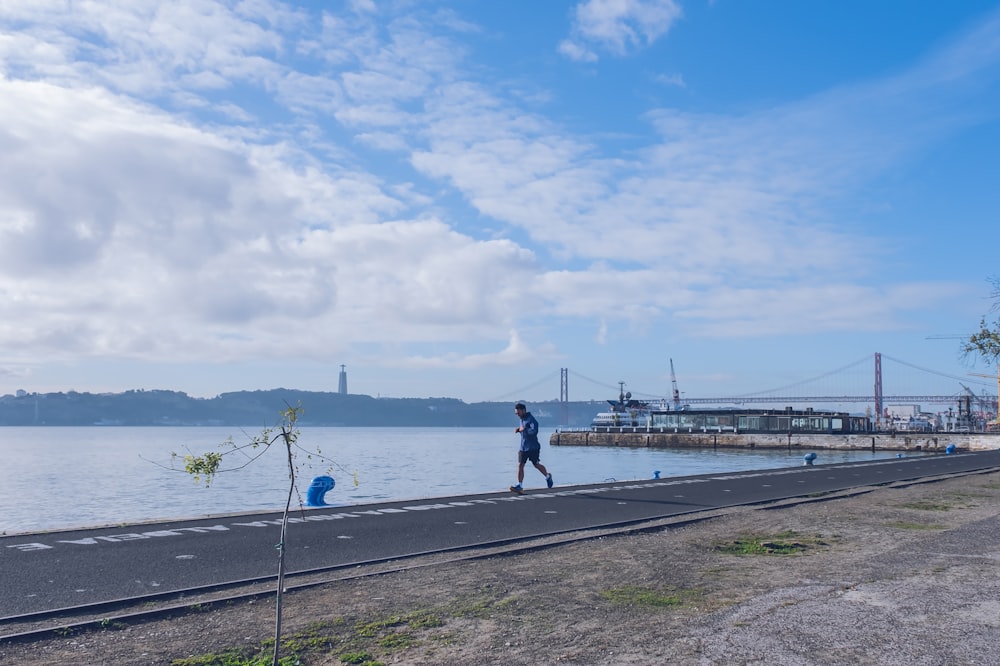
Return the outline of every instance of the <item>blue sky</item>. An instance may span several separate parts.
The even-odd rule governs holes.
[[[640,395],[668,394],[672,357],[683,392],[692,398],[760,392],[817,376],[878,352],[957,377],[993,369],[958,355],[959,341],[928,337],[971,332],[989,309],[1000,230],[1000,2],[620,0],[474,2],[467,0],[303,2],[178,0],[174,2],[5,0],[0,12],[0,393],[172,389],[198,396],[277,387],[335,391],[340,364],[347,365],[350,392],[387,396],[544,400],[559,397],[559,368],[570,369],[570,399],[610,398],[619,380]],[[957,391],[956,381],[898,384],[887,392]],[[970,376],[970,386],[996,386]]]

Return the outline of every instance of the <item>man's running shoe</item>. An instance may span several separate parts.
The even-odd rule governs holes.
[[[524,493],[521,484],[516,484],[518,485],[513,485],[509,487],[509,490],[514,493],[519,495]]]
[[[552,488],[554,484],[554,482],[551,473],[549,473],[546,477],[547,488]]]

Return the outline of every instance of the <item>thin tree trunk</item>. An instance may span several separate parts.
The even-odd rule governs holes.
[[[290,433],[283,425],[282,436],[287,452],[290,483],[281,525],[280,540],[277,546],[279,550],[276,601],[275,645],[274,646],[272,666],[279,666],[279,658],[281,635],[283,584],[285,569],[285,544],[290,507],[295,485],[295,474],[291,446]]]

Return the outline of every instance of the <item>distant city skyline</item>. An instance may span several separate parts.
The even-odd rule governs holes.
[[[557,399],[560,367],[592,380],[570,385],[570,400],[603,399],[619,380],[647,394],[670,395],[670,358],[688,396],[743,394],[806,380],[880,352],[989,390],[997,366],[959,354],[960,337],[994,316],[989,278],[996,275],[1000,201],[1000,2],[914,3],[901,0],[742,3],[706,0],[425,2],[150,0],[72,5],[6,0],[0,14],[0,393],[165,389],[200,397],[278,387],[339,392],[341,367],[349,368],[351,393],[401,397],[454,397],[468,402]],[[913,373],[910,391],[937,390],[939,378]]]

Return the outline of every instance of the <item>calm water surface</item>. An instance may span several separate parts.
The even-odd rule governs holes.
[[[238,470],[220,474],[209,488],[195,483],[178,460],[173,471],[171,455],[215,451],[230,435],[237,444],[250,438],[237,428],[0,427],[0,532],[9,533],[283,508],[289,485],[284,453],[275,446],[258,460]],[[330,472],[337,486],[325,496],[328,503],[342,505],[501,491],[515,481],[518,438],[510,428],[303,428],[299,443],[304,449],[319,450],[333,463],[298,453],[298,485],[303,499],[312,477]],[[648,479],[659,469],[661,478],[709,473],[802,466],[802,453],[719,450],[659,450],[600,447],[552,447],[547,444],[551,431],[542,430],[542,461],[553,474],[557,485]],[[895,457],[894,453],[818,452],[817,464]],[[526,471],[525,488],[544,488],[543,477],[529,465]],[[227,456],[224,467],[242,466],[249,460]]]

